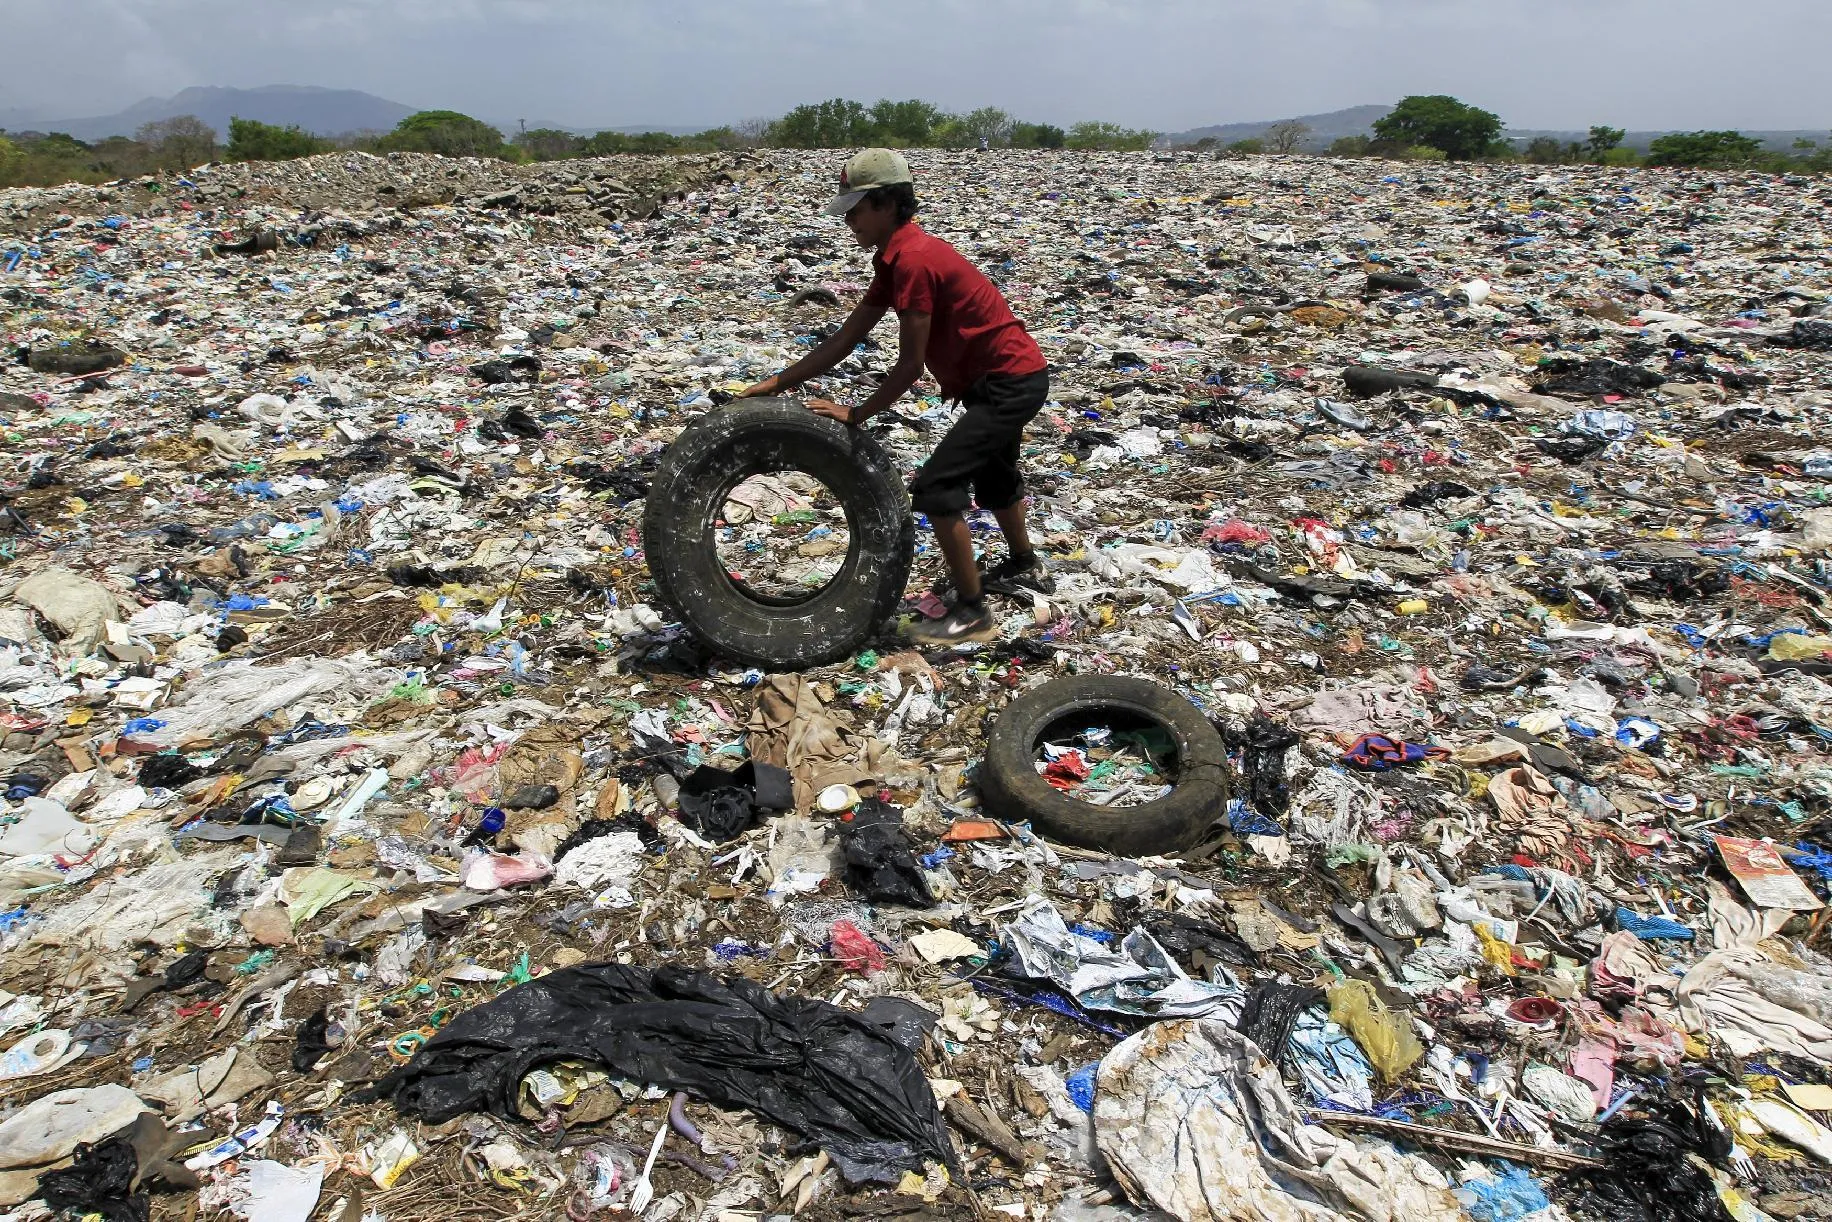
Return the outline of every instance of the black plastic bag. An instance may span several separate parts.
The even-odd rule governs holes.
[[[97,1145],[78,1144],[71,1167],[45,1173],[39,1180],[39,1194],[52,1210],[82,1216],[97,1215],[105,1222],[145,1222],[150,1216],[150,1200],[146,1193],[133,1191],[139,1160],[127,1139],[116,1135]]]
[[[1368,274],[1364,290],[1364,296],[1372,296],[1388,292],[1415,293],[1423,291],[1426,287],[1425,283],[1420,277],[1408,273],[1377,271]]]
[[[1405,507],[1419,509],[1435,504],[1441,500],[1452,498],[1466,498],[1475,494],[1473,489],[1453,481],[1433,481],[1414,488],[1403,497],[1401,503]]]
[[[203,978],[208,963],[209,951],[197,950],[188,953],[175,960],[165,969],[162,988],[167,991],[178,991]]]
[[[176,790],[205,775],[203,770],[193,765],[183,755],[163,753],[146,757],[142,762],[137,780],[140,785],[149,788]]]
[[[574,849],[592,840],[620,831],[636,832],[645,849],[653,849],[661,840],[660,833],[640,815],[632,811],[609,820],[597,819],[586,820],[557,846],[553,853],[553,860],[557,862],[563,859]]]
[[[785,769],[749,760],[737,769],[728,771],[704,764],[681,781],[679,800],[683,821],[717,843],[736,838],[755,824],[761,812],[789,810],[794,806],[791,778]]]
[[[568,476],[582,481],[588,490],[594,492],[610,491],[615,493],[621,502],[646,497],[650,486],[649,476],[655,465],[654,457],[643,459],[629,462],[610,468],[582,459],[573,459],[565,469]]]
[[[1141,927],[1168,951],[1182,959],[1187,967],[1199,955],[1212,961],[1239,966],[1258,966],[1261,957],[1230,930],[1216,924],[1181,914],[1146,907],[1134,901],[1115,905],[1116,909]],[[1206,969],[1198,965],[1194,970],[1197,975],[1206,976]]]
[[[1563,1185],[1577,1194],[1578,1204],[1588,1213],[1611,1222],[1730,1222],[1730,1217],[1715,1190],[1712,1178],[1687,1156],[1693,1153],[1721,1167],[1730,1151],[1729,1135],[1712,1129],[1696,1111],[1677,1101],[1656,1101],[1641,1109],[1646,1114],[1619,1118],[1603,1126],[1595,1141],[1598,1155],[1607,1163],[1606,1169],[1575,1172],[1564,1177]]]
[[[1730,588],[1730,576],[1719,568],[1685,560],[1667,560],[1654,563],[1645,574],[1623,582],[1628,589],[1661,597],[1669,600],[1690,602],[1725,594]]]
[[[860,1017],[865,1021],[884,1030],[895,1043],[913,1054],[920,1050],[928,1033],[937,1025],[940,1016],[920,1005],[900,997],[885,995],[871,999],[860,1012]]]
[[[1284,1055],[1299,1017],[1308,1009],[1323,1002],[1327,995],[1323,989],[1300,985],[1269,982],[1252,987],[1247,996],[1235,1028],[1253,1041],[1270,1060],[1278,1062]]]
[[[488,385],[515,384],[530,384],[538,381],[542,366],[538,357],[524,353],[507,360],[489,361],[470,366],[469,372]]]
[[[328,1009],[321,1006],[316,1012],[303,1020],[300,1025],[294,1049],[291,1056],[291,1066],[296,1073],[308,1073],[331,1048],[327,1038],[329,1026]]]
[[[1783,336],[1772,338],[1768,341],[1769,345],[1793,348],[1832,351],[1832,321],[1816,319],[1803,319],[1795,321],[1789,333]]]
[[[1298,735],[1289,728],[1261,714],[1257,714],[1240,730],[1224,730],[1224,738],[1230,748],[1242,750],[1241,770],[1243,797],[1253,809],[1270,817],[1282,816],[1288,808],[1290,796],[1286,776],[1286,754],[1299,740]]]
[[[1550,362],[1544,367],[1549,375],[1539,388],[1542,393],[1550,395],[1589,396],[1608,394],[1632,394],[1661,386],[1668,380],[1662,373],[1637,365],[1631,365],[1601,358],[1587,361],[1560,359]]]
[[[774,995],[755,983],[667,967],[654,970],[606,962],[560,969],[457,1016],[405,1065],[377,1083],[365,1097],[390,1099],[399,1110],[436,1124],[475,1110],[515,1119],[520,1081],[534,1068],[571,1058],[602,1064],[615,1076],[684,1092],[720,1107],[745,1108],[820,1145],[850,1182],[893,1182],[930,1159],[960,1171],[928,1081],[909,1052],[881,1026],[818,999]]]
[[[1402,389],[1435,389],[1437,379],[1434,375],[1417,371],[1393,369],[1373,366],[1348,366],[1343,369],[1342,378],[1349,393],[1361,397],[1368,397]]]
[[[936,902],[903,828],[901,809],[872,797],[859,804],[850,821],[841,825],[845,885],[874,903],[890,903],[929,908]]]
[[[538,440],[545,436],[546,427],[533,417],[520,405],[509,408],[498,425],[509,434],[532,440]]]
[[[1606,438],[1590,434],[1574,434],[1552,438],[1536,438],[1533,443],[1541,452],[1569,464],[1583,461],[1606,449],[1609,443]]]

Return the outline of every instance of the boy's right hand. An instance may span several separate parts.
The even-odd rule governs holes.
[[[736,398],[763,397],[778,394],[782,389],[780,379],[777,375],[772,375],[738,392]]]

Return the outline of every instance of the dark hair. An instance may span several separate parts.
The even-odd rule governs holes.
[[[899,224],[906,223],[915,217],[919,208],[912,183],[897,183],[870,189],[863,200],[876,208],[894,206]]]

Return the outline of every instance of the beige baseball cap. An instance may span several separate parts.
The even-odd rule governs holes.
[[[906,159],[894,150],[883,148],[870,148],[856,153],[843,166],[839,181],[839,193],[823,210],[829,215],[844,216],[873,188],[914,182]]]

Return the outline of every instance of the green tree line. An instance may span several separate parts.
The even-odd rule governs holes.
[[[1591,126],[1585,141],[1564,141],[1551,137],[1536,137],[1520,147],[1502,138],[1503,122],[1498,115],[1445,95],[1419,95],[1405,98],[1372,126],[1372,134],[1338,138],[1327,148],[1328,155],[1351,158],[1376,157],[1423,161],[1485,161],[1551,165],[1576,164],[1705,168],[1779,173],[1832,171],[1832,146],[1822,147],[1814,140],[1799,140],[1786,152],[1766,148],[1760,140],[1735,131],[1699,131],[1667,134],[1653,140],[1645,156],[1623,146],[1626,131],[1605,125]],[[1209,137],[1188,147],[1233,156],[1297,152],[1312,133],[1304,124],[1288,121],[1271,127],[1265,136],[1224,145]]]
[[[84,143],[64,133],[0,135],[0,186],[101,182],[159,172],[179,172],[212,160],[284,160],[348,147],[376,153],[407,151],[530,162],[628,153],[675,154],[755,147],[812,148],[902,147],[1144,150],[1156,144],[1160,133],[1090,120],[1067,127],[1024,121],[992,106],[955,114],[921,99],[865,103],[839,98],[798,106],[774,120],[756,120],[688,135],[602,131],[590,136],[549,128],[520,131],[510,138],[487,122],[450,110],[417,111],[387,133],[357,133],[331,138],[247,119],[231,118],[226,143],[196,116],[179,116],[143,125],[134,135]],[[1759,140],[1731,130],[1675,133],[1655,139],[1645,157],[1623,146],[1624,130],[1600,125],[1582,142],[1539,137],[1519,148],[1503,139],[1500,116],[1447,95],[1416,95],[1404,99],[1366,135],[1338,139],[1327,149],[1331,156],[1569,164],[1674,166],[1781,172],[1832,172],[1832,142],[1799,141],[1787,152],[1766,149]],[[1297,152],[1312,134],[1301,122],[1289,121],[1272,126],[1265,137],[1221,146],[1211,138],[1189,147],[1224,155]]]
[[[506,135],[497,127],[457,111],[435,110],[413,113],[387,133],[354,133],[332,138],[238,117],[231,119],[226,139],[192,115],[146,124],[134,134],[87,143],[63,133],[0,135],[0,186],[94,183],[160,172],[179,172],[213,160],[241,161],[282,160],[347,148],[377,153],[408,151],[530,162],[626,153],[671,154],[720,151],[748,147],[835,148],[889,145],[904,147],[993,147],[1139,150],[1149,148],[1159,133],[1094,120],[1064,127],[1022,121],[992,106],[956,115],[923,100],[882,100],[868,107],[859,102],[837,99],[798,106],[780,118],[719,127],[688,135],[602,131],[590,136],[547,127]]]

